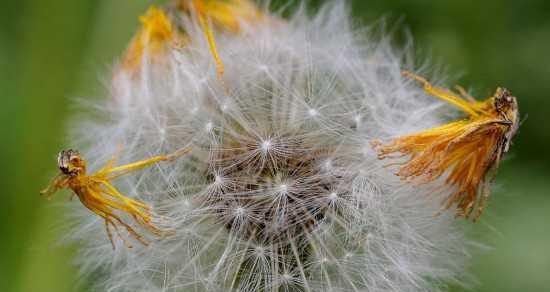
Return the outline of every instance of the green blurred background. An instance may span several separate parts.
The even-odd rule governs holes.
[[[53,203],[42,200],[37,193],[55,172],[55,156],[58,150],[71,146],[65,137],[67,117],[74,113],[72,97],[101,97],[111,63],[121,54],[138,25],[137,17],[152,2],[143,0],[3,0],[0,9],[0,164],[1,203],[0,209],[0,292],[45,292],[88,291],[87,279],[78,279],[75,267],[71,265],[72,250],[58,245],[60,209]],[[462,74],[459,82],[472,88],[478,96],[487,96],[499,85],[508,87],[518,97],[522,115],[528,117],[514,141],[512,152],[502,165],[489,207],[479,223],[468,227],[472,237],[492,248],[488,251],[475,254],[470,271],[480,280],[472,291],[550,291],[550,132],[549,127],[550,109],[550,0],[461,0],[457,1],[425,0],[358,0],[352,2],[355,20],[368,24],[385,16],[390,24],[401,19],[400,28],[410,28],[418,51],[445,65],[449,72]],[[55,200],[66,200],[65,196],[58,196]],[[463,291],[457,287],[452,291]]]

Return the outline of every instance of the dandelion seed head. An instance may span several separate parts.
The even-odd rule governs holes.
[[[185,47],[175,46],[162,54],[162,62],[152,62],[153,56],[143,55],[134,67],[115,70],[109,98],[96,105],[107,118],[101,121],[88,119],[78,123],[73,135],[83,143],[81,149],[90,157],[105,161],[123,144],[122,161],[135,161],[157,153],[169,153],[186,146],[193,149],[186,157],[128,177],[119,187],[126,194],[147,202],[174,232],[171,236],[151,241],[151,245],[112,249],[103,234],[103,223],[86,212],[78,213],[70,239],[82,243],[78,259],[84,274],[102,270],[103,279],[98,284],[100,291],[435,291],[445,290],[445,284],[460,279],[468,256],[467,241],[450,214],[434,215],[439,209],[440,198],[431,194],[430,188],[402,184],[368,146],[372,139],[388,137],[438,124],[440,107],[400,75],[402,67],[408,63],[405,53],[390,46],[390,37],[352,28],[348,9],[344,3],[333,1],[311,16],[302,7],[287,22],[263,10],[267,23],[238,22],[239,35],[216,29],[215,37],[225,72],[220,80],[207,42],[200,26],[188,12],[170,11],[172,26],[185,32],[188,42]]]

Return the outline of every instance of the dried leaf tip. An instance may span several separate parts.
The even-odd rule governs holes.
[[[408,156],[407,160],[394,163],[400,166],[396,174],[407,181],[417,180],[421,183],[431,182],[446,174],[445,184],[455,188],[444,202],[443,208],[447,209],[454,205],[457,205],[457,216],[476,219],[482,214],[489,192],[489,186],[503,156],[509,149],[512,138],[517,131],[519,124],[519,113],[516,98],[507,90],[503,88],[498,88],[493,96],[483,101],[477,101],[468,95],[462,88],[458,86],[459,94],[451,90],[434,86],[425,79],[406,70],[403,75],[421,83],[428,94],[435,96],[452,104],[469,114],[469,118],[451,122],[441,126],[396,138],[385,144],[378,140],[372,142],[373,147],[377,150],[379,159],[394,158]],[[477,207],[477,213],[472,214]]]
[[[160,161],[171,161],[189,152],[190,148],[183,148],[171,154],[155,156],[150,158],[119,166],[115,166],[117,158],[113,157],[105,166],[90,176],[86,172],[86,162],[76,150],[64,150],[59,153],[58,160],[58,166],[61,171],[40,194],[49,198],[59,190],[68,188],[76,195],[84,206],[97,215],[104,219],[106,231],[114,249],[115,246],[112,235],[111,227],[124,242],[127,247],[132,247],[120,234],[119,227],[122,226],[133,237],[144,245],[148,245],[148,241],[132,227],[122,219],[121,215],[127,215],[133,218],[135,222],[154,235],[161,237],[171,234],[170,230],[161,229],[154,223],[155,219],[163,219],[153,214],[150,206],[139,200],[130,198],[122,194],[112,185],[111,180],[137,170],[148,167]]]

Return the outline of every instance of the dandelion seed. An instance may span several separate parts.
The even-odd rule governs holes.
[[[267,140],[262,142],[261,148],[264,153],[266,153],[270,150],[271,146],[271,141],[269,140]]]
[[[214,126],[212,122],[207,122],[204,128],[206,130],[204,131],[210,132],[212,131]]]

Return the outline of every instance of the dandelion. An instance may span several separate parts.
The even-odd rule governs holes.
[[[448,283],[461,283],[468,254],[468,242],[450,213],[434,216],[444,195],[431,192],[431,186],[452,187],[433,181],[424,185],[405,184],[390,171],[369,144],[375,138],[386,139],[440,125],[441,106],[400,75],[410,61],[402,51],[392,48],[388,37],[352,28],[346,4],[331,1],[310,17],[303,7],[286,21],[247,1],[173,1],[164,7],[151,9],[142,19],[143,25],[114,72],[110,96],[97,105],[104,119],[78,119],[73,135],[94,165],[106,160],[120,142],[125,146],[121,161],[136,161],[157,153],[171,153],[186,146],[192,149],[185,157],[126,176],[117,183],[122,193],[145,203],[167,220],[173,235],[151,239],[148,246],[112,249],[108,240],[97,235],[103,227],[99,217],[77,211],[67,239],[81,243],[78,261],[84,274],[100,271],[99,291],[312,291],[443,291]],[[138,231],[143,227],[130,222]]]

